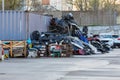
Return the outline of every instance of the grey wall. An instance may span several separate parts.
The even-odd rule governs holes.
[[[78,24],[83,26],[84,25],[105,25],[103,26],[108,25],[116,25],[116,18],[117,20],[116,13],[115,12],[107,11],[100,11],[96,12],[90,11],[83,12],[75,11],[63,11],[62,14],[64,15],[68,13],[72,13],[75,19]]]
[[[29,22],[28,20],[29,24],[28,22],[29,26],[29,33],[30,35],[33,31],[38,30],[40,32],[46,32],[48,30],[49,22],[51,18],[46,16],[39,15],[37,14],[29,13],[29,20],[28,18]]]
[[[104,25],[102,26],[111,25],[116,25],[117,24],[117,20],[116,22],[117,18],[116,13],[111,11],[97,11],[99,12],[87,11],[83,12],[77,11],[61,11],[63,12],[57,11],[53,11],[55,12],[44,12],[52,15],[55,17],[61,18],[61,16],[69,13],[72,13],[74,17],[76,22],[80,25],[84,26],[85,25],[101,25],[99,26]]]
[[[30,34],[32,31],[37,30],[41,32],[47,31],[47,28],[49,24],[50,17],[39,15],[31,13],[27,13],[22,11],[6,11],[4,12],[0,11],[0,40],[24,40],[28,39]]]

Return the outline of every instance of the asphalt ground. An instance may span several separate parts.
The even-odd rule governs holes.
[[[69,58],[10,58],[0,62],[0,80],[120,80],[120,49],[115,49],[112,51],[110,51],[110,53],[103,54],[87,55],[74,56]]]

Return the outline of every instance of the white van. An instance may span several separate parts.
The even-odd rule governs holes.
[[[100,41],[105,43],[112,47],[114,46],[114,41],[112,37],[112,34],[108,33],[100,33],[99,36]]]
[[[116,34],[112,35],[114,42],[114,47],[119,47],[120,49],[120,36]]]

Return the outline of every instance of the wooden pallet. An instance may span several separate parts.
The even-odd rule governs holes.
[[[60,54],[59,52],[60,56],[61,57],[69,57],[73,54],[72,50],[72,46],[69,44],[55,45],[57,44],[50,44],[49,47],[49,55],[51,55],[52,54],[50,50],[50,46],[59,46],[60,48]]]
[[[62,52],[61,53],[63,57],[69,57],[73,54],[72,50],[72,46],[69,44],[62,44],[61,46]]]
[[[10,52],[11,53],[9,53],[11,57],[14,57],[13,50],[15,48],[23,48],[24,50],[23,55],[24,53],[25,58],[27,56],[26,51],[26,44],[27,46],[26,41],[2,41],[3,43],[3,49],[8,48]]]

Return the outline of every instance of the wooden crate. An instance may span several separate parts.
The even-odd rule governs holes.
[[[52,54],[50,50],[50,47],[53,46],[59,46],[60,48],[60,54],[59,52],[60,56],[61,57],[69,57],[73,54],[72,50],[72,46],[69,44],[64,44],[60,45],[56,44],[50,44],[49,47],[49,55],[51,55]]]
[[[10,52],[9,55],[10,53],[10,57],[14,57],[13,50],[15,48],[23,48],[24,52],[23,53],[25,57],[27,56],[26,51],[26,44],[27,46],[26,41],[2,41],[3,43],[3,49],[8,48]]]
[[[62,44],[61,47],[62,53],[61,51],[61,56],[65,57],[69,57],[73,54],[72,49],[72,45],[68,44]]]

